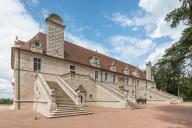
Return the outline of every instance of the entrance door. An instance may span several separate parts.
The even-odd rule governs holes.
[[[83,102],[83,96],[80,96],[81,105]]]
[[[85,88],[84,89],[83,85],[79,85],[79,86],[75,91],[78,93],[79,97],[79,101],[81,104],[82,105],[86,104],[85,103],[87,92]]]

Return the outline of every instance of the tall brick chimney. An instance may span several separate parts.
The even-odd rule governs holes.
[[[64,23],[62,19],[59,15],[52,13],[53,14],[49,14],[45,21],[46,21],[47,25],[47,53],[48,55],[64,59]]]

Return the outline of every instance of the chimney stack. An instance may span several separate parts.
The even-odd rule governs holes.
[[[47,44],[46,49],[47,47],[47,53],[48,55],[64,59],[64,24],[63,20],[59,15],[52,13],[53,14],[49,14],[45,21],[46,21],[47,25]]]
[[[152,65],[150,61],[146,63],[146,79],[148,80],[152,80],[152,75],[151,71]]]

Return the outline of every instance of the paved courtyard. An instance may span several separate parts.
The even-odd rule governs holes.
[[[192,103],[187,103],[180,105],[147,105],[145,109],[130,110],[128,109],[110,109],[104,108],[92,107],[86,108],[90,111],[94,112],[94,114],[90,115],[78,116],[48,119],[38,115],[38,120],[35,120],[35,114],[33,111],[25,110],[13,111],[9,110],[5,110],[6,106],[3,106],[4,110],[0,109],[0,128],[65,128],[63,127],[70,128],[192,128]]]

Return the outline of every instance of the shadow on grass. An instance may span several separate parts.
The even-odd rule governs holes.
[[[173,105],[170,105],[166,106],[159,106],[153,109],[164,112],[164,114],[161,114],[155,115],[155,118],[159,119],[159,120],[170,123],[174,125],[176,125],[173,127],[167,127],[170,128],[192,128],[192,106]],[[175,127],[177,125],[179,126]]]

